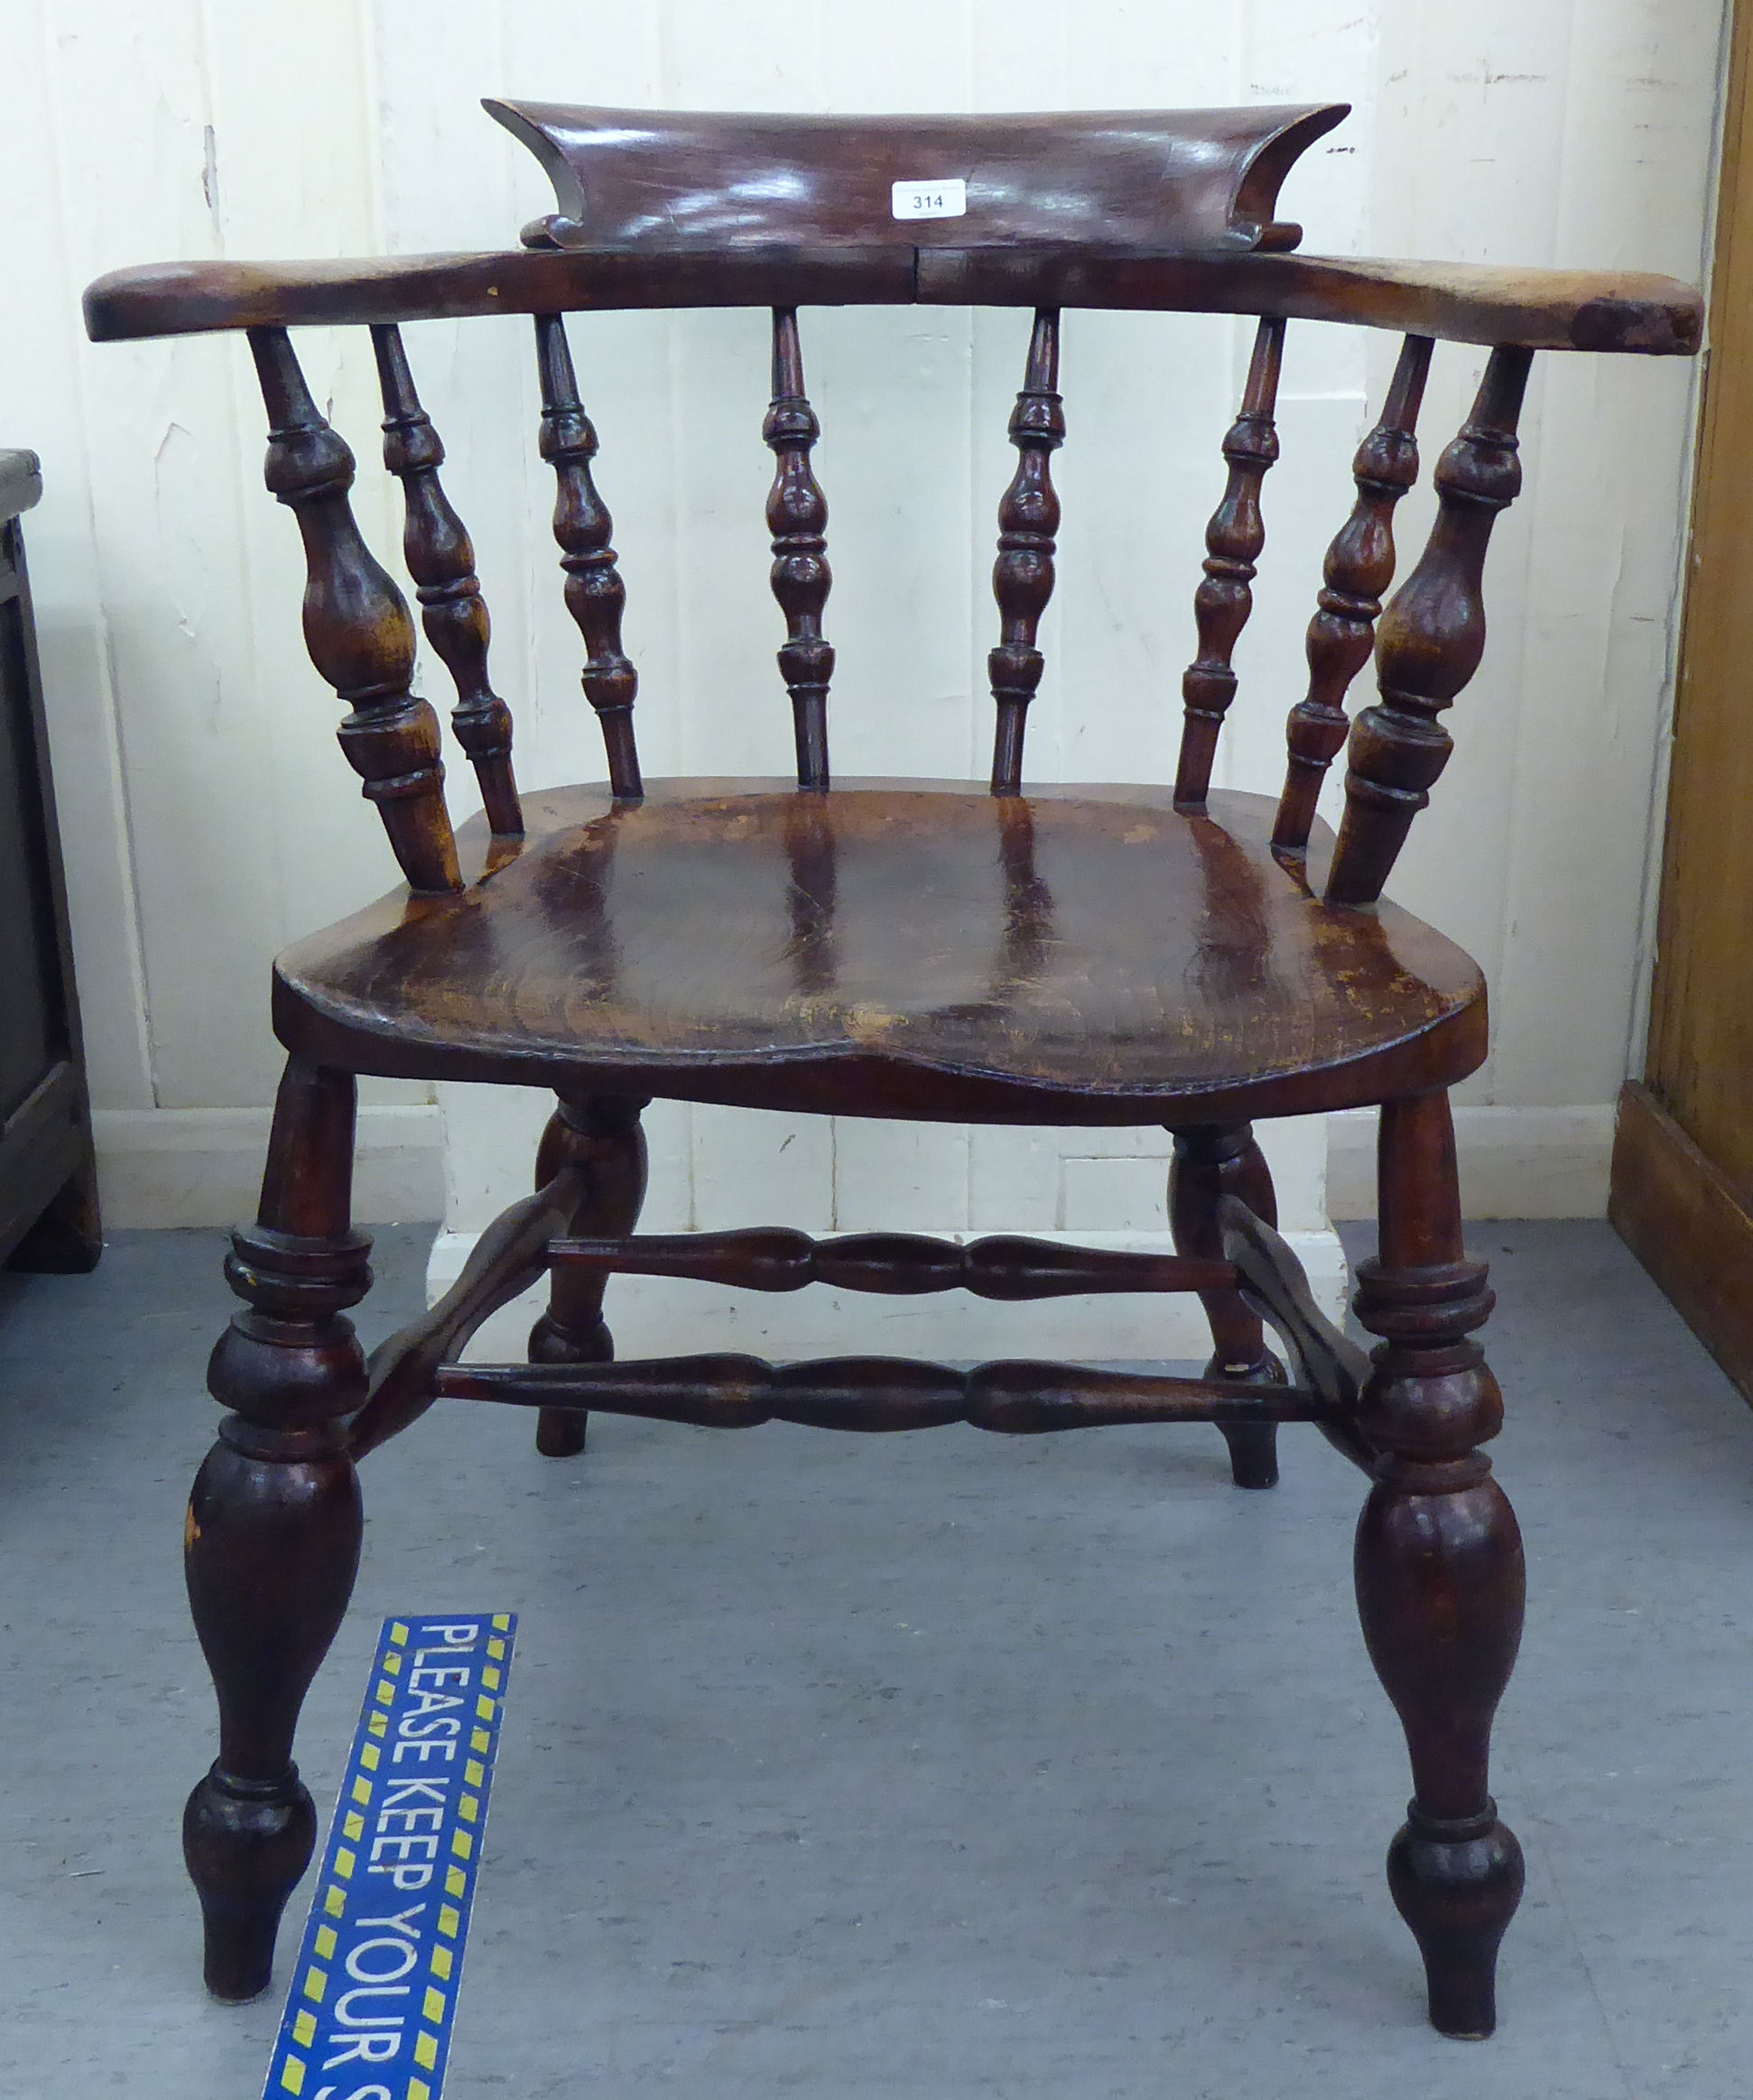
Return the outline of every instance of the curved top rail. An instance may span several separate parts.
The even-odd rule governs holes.
[[[487,98],[482,106],[533,151],[554,184],[558,210],[524,229],[526,245],[596,249],[658,243],[721,249],[766,242],[884,243],[903,219],[916,245],[946,247],[996,241],[1149,243],[1162,250],[1241,252],[1294,248],[1302,228],[1274,217],[1279,189],[1297,157],[1349,115],[1349,103],[1163,111],[878,116],[694,113],[568,106]],[[921,190],[924,211],[896,208],[895,187]]]
[[[161,264],[102,276],[84,294],[88,332],[98,341],[263,327],[408,321],[419,319],[650,308],[930,303],[1220,312],[1345,322],[1481,345],[1648,355],[1691,355],[1700,347],[1703,303],[1695,289],[1670,277],[1248,253],[1190,256],[1133,249],[1007,245],[922,249],[895,246],[753,246],[707,254],[689,248],[530,251],[278,264]]]

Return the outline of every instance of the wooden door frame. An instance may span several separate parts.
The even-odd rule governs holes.
[[[1689,541],[1648,1045],[1644,1080],[1628,1082],[1620,1096],[1608,1216],[1633,1251],[1749,1400],[1753,1402],[1753,516],[1743,495],[1753,441],[1753,7],[1747,0],[1735,7],[1725,94],[1707,355]]]

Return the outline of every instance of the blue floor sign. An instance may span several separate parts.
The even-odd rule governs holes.
[[[395,1618],[385,1622],[264,2088],[264,2100],[437,2100],[442,2087],[515,1629],[513,1614]]]

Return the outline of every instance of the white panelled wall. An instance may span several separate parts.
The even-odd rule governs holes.
[[[0,236],[14,303],[0,341],[0,438],[42,452],[47,493],[29,531],[88,1039],[112,1221],[192,1222],[246,1208],[278,1060],[266,1020],[267,956],[388,884],[393,865],[332,742],[335,710],[301,651],[296,532],[260,488],[261,414],[241,344],[223,338],[92,349],[78,328],[77,291],[99,270],[159,257],[299,255],[502,245],[549,199],[534,162],[475,107],[483,92],[680,107],[956,110],[1349,98],[1355,113],[1293,173],[1284,200],[1315,250],[1701,272],[1720,61],[1721,0],[1242,1],[1236,7],[1068,0],[748,0],[581,8],[555,1],[310,0],[294,11],[162,0],[7,0],[20,84],[0,153],[14,207]],[[1543,357],[1525,426],[1528,493],[1500,526],[1486,583],[1492,636],[1484,670],[1455,710],[1456,758],[1402,861],[1395,893],[1478,955],[1494,987],[1495,1053],[1461,1095],[1464,1166],[1475,1210],[1599,1208],[1612,1098],[1636,1052],[1694,376],[1685,364]],[[923,310],[806,313],[804,345],[830,518],[836,771],[983,772],[991,542],[1027,319]],[[790,741],[765,578],[765,315],[583,318],[572,334],[621,551],[647,772],[784,771]],[[1070,314],[1064,336],[1062,565],[1027,769],[1035,778],[1161,779],[1171,771],[1198,562],[1250,331],[1223,319]],[[649,1224],[1160,1234],[1167,1137],[863,1125],[654,1106]],[[425,323],[406,331],[417,378],[452,457],[446,484],[474,533],[525,782],[589,777],[599,766],[548,534],[526,325]],[[1350,455],[1381,392],[1394,345],[1355,331],[1291,328],[1281,402],[1282,461],[1266,486],[1268,542],[1220,768],[1229,784],[1275,789],[1322,550],[1348,506]],[[449,1168],[448,1252],[524,1187],[543,1102],[514,1094],[463,1104],[380,1084],[365,1094],[361,1216],[435,1206],[441,1125]],[[301,338],[312,384],[361,455],[360,516],[380,553],[396,546],[364,331]],[[1337,1287],[1323,1200],[1329,1133],[1316,1124],[1267,1132],[1288,1222]],[[1424,421],[1427,461],[1461,421],[1483,355],[1440,347]],[[1340,1214],[1359,1207],[1368,1133],[1338,1118],[1331,1158]],[[972,1351],[986,1310],[897,1313]],[[1098,1309],[1107,1355],[1162,1349],[1162,1327],[1117,1333],[1112,1304]],[[1403,505],[1402,549],[1415,548],[1432,510],[1427,488]],[[823,1315],[809,1295],[783,1302],[788,1338]],[[753,1338],[756,1314],[725,1299],[713,1315]],[[617,1286],[624,1346],[646,1317]]]

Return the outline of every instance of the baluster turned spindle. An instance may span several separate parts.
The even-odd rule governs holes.
[[[1019,793],[1026,709],[1040,683],[1044,661],[1035,643],[1039,623],[1053,591],[1055,538],[1062,511],[1051,477],[1051,454],[1064,441],[1065,425],[1058,383],[1059,310],[1041,308],[1034,315],[1025,379],[1009,421],[1008,434],[1019,455],[1017,467],[998,508],[999,533],[992,583],[1001,618],[1001,640],[988,654],[988,674],[997,711],[991,786],[994,794]]]
[[[1495,518],[1517,495],[1522,480],[1515,435],[1533,355],[1526,347],[1494,348],[1467,423],[1445,450],[1433,476],[1440,509],[1420,560],[1381,616],[1377,652],[1380,701],[1359,713],[1351,728],[1348,752],[1347,803],[1326,893],[1331,902],[1362,906],[1377,901],[1410,826],[1447,761],[1452,742],[1438,717],[1470,680],[1483,653],[1486,628],[1481,590],[1483,564]]]
[[[1329,549],[1324,564],[1324,582],[1305,642],[1311,680],[1306,695],[1292,710],[1287,722],[1288,764],[1272,843],[1280,853],[1301,854],[1306,849],[1322,782],[1348,732],[1345,696],[1370,653],[1382,596],[1392,580],[1396,556],[1391,519],[1397,502],[1416,482],[1419,461],[1414,432],[1433,346],[1431,338],[1407,336],[1403,344],[1380,420],[1363,440],[1352,464],[1358,495],[1353,510]]]
[[[260,327],[248,333],[271,428],[264,476],[270,491],[294,512],[303,541],[307,570],[302,627],[311,661],[350,709],[337,733],[345,754],[375,803],[411,888],[427,893],[461,887],[454,838],[444,800],[439,719],[430,705],[409,691],[416,649],[413,622],[403,595],[364,543],[348,500],[356,465],[350,448],[317,412],[284,329]]]
[[[553,530],[566,575],[565,601],[585,641],[587,656],[582,686],[602,727],[613,793],[619,800],[638,800],[644,796],[632,719],[638,674],[621,649],[620,627],[626,596],[611,540],[612,520],[595,487],[589,464],[598,449],[597,434],[580,402],[562,316],[552,314],[534,317],[543,407],[540,449],[557,475]]]
[[[491,623],[475,569],[471,538],[443,491],[437,471],[446,458],[444,446],[418,398],[399,330],[394,324],[371,327],[385,410],[384,456],[385,467],[401,482],[404,497],[404,559],[416,587],[425,634],[452,676],[459,698],[450,719],[457,737],[475,768],[493,834],[521,837],[524,824],[511,763],[512,718],[509,708],[489,688],[487,663]]]
[[[1222,453],[1229,469],[1225,492],[1207,527],[1203,575],[1193,599],[1199,652],[1182,680],[1185,717],[1173,797],[1178,806],[1198,809],[1205,805],[1220,730],[1238,685],[1230,657],[1252,609],[1251,584],[1266,537],[1260,505],[1261,483],[1280,452],[1274,418],[1285,329],[1283,319],[1265,318],[1258,324],[1239,414],[1223,439]]]
[[[826,789],[830,783],[826,708],[836,653],[822,634],[822,614],[833,578],[826,556],[827,501],[812,468],[811,453],[821,428],[805,393],[795,308],[773,310],[772,400],[763,425],[763,438],[775,456],[777,466],[765,512],[773,549],[772,589],[787,622],[787,639],[777,658],[793,705],[799,784],[803,788]]]

